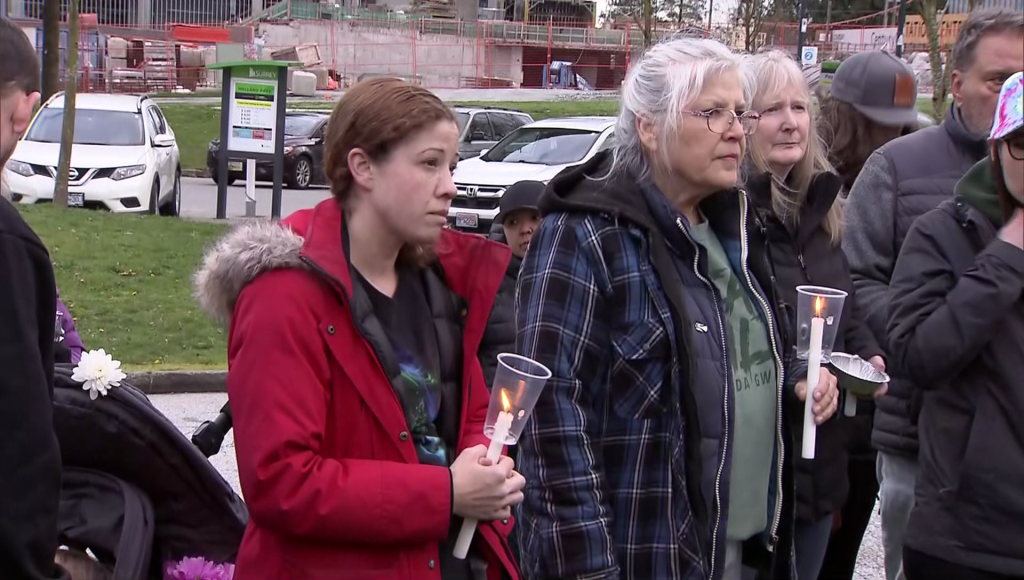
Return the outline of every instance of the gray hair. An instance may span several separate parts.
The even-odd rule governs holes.
[[[719,42],[708,39],[684,39],[667,40],[651,47],[630,70],[621,92],[621,106],[615,129],[616,142],[609,177],[644,180],[652,177],[652,168],[641,143],[637,125],[638,119],[645,119],[658,128],[658,140],[666,143],[679,130],[685,111],[700,94],[709,78],[728,71],[740,71],[740,58]],[[668,147],[659,147],[664,152]]]
[[[954,61],[953,65],[955,70],[966,71],[974,65],[976,49],[982,38],[991,34],[1014,32],[1024,36],[1024,13],[1018,11],[998,8],[987,8],[973,11],[961,27],[953,48]]]

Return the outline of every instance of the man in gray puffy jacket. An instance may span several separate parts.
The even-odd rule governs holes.
[[[1007,10],[980,10],[973,12],[961,28],[953,53],[952,90],[953,102],[942,123],[894,140],[877,150],[866,162],[849,194],[843,247],[848,257],[858,296],[869,325],[882,346],[887,344],[886,329],[889,305],[889,285],[896,258],[914,220],[953,196],[955,183],[988,152],[986,139],[1003,81],[1024,67],[1024,14]],[[877,402],[872,441],[878,452],[877,474],[881,488],[881,514],[887,580],[902,578],[901,559],[904,532],[914,501],[918,449],[917,422],[921,394],[899,369],[890,366],[889,373],[893,376],[888,395]]]

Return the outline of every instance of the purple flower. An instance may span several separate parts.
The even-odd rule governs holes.
[[[230,564],[223,565],[210,562],[201,557],[191,558],[187,557],[176,563],[172,562],[167,565],[164,580],[233,580],[234,566]]]

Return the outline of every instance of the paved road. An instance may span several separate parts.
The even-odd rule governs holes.
[[[194,219],[216,219],[217,186],[210,178],[182,178],[182,217]],[[282,202],[282,218],[299,209],[309,208],[330,196],[329,190],[322,187],[313,187],[304,191],[283,189]],[[228,187],[228,218],[238,218],[245,216],[245,194],[243,182],[237,182],[234,186]],[[269,217],[271,212],[272,184],[257,182],[256,186],[257,216]]]
[[[221,393],[201,394],[153,395],[149,399],[188,437],[205,420],[212,419],[227,399],[226,395]],[[884,571],[879,522],[876,511],[867,530],[860,550],[857,568],[854,576],[855,580],[884,580]],[[211,461],[233,488],[240,493],[233,435],[229,433],[219,454],[214,456]]]

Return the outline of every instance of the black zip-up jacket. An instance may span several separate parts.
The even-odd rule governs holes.
[[[905,538],[905,545],[928,555],[968,567],[1016,577],[1024,570],[1024,251],[996,237],[1003,220],[989,175],[989,163],[983,160],[957,184],[956,197],[918,220],[908,235],[895,268],[892,284],[892,309],[888,325],[890,354],[924,394],[919,424],[920,442],[920,465],[915,504]]]
[[[54,333],[56,318],[56,289],[51,263],[45,246],[6,199],[0,199],[0,367],[3,371],[0,375],[0,576],[6,580],[38,580],[62,578],[62,571],[53,563],[57,545],[57,519],[61,481],[61,457],[52,419],[52,403],[54,360]]]
[[[866,323],[857,303],[849,266],[840,246],[832,242],[823,224],[842,187],[842,180],[837,174],[825,173],[815,176],[808,189],[806,200],[801,208],[797,227],[784,224],[772,210],[770,174],[762,173],[747,180],[747,190],[757,210],[776,278],[775,287],[780,304],[779,318],[786,327],[787,375],[803,378],[806,374],[805,363],[795,361],[797,306],[797,285],[819,285],[846,291],[848,296],[845,302],[833,350],[858,355],[865,359],[883,354]],[[805,460],[795,456],[796,516],[798,521],[817,521],[841,507],[849,492],[847,469],[849,455],[847,443],[857,420],[837,415],[818,427],[815,460]],[[792,413],[790,424],[795,441],[801,441],[803,429],[802,413]],[[871,408],[859,414],[859,420],[868,422],[866,432],[870,432]]]
[[[516,345],[515,292],[516,284],[522,260],[513,255],[510,260],[505,276],[502,280],[485,330],[478,354],[488,388],[492,386],[497,367],[497,356],[502,353],[514,353]]]

